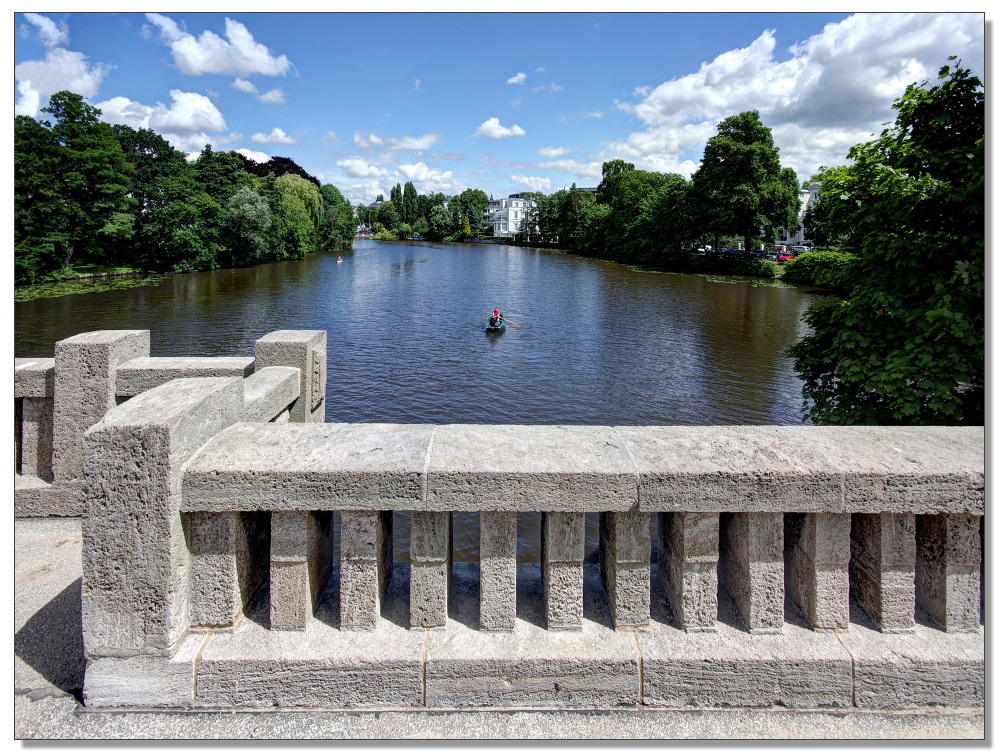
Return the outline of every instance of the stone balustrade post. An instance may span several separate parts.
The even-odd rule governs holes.
[[[107,411],[116,406],[116,370],[120,364],[136,358],[148,356],[150,351],[150,335],[148,330],[109,330],[83,333],[55,343],[55,383],[53,409],[53,473],[56,483],[74,482],[82,479],[82,453],[81,442],[84,432],[103,418]]]
[[[411,511],[410,549],[410,627],[441,627],[446,625],[448,614],[448,598],[451,581],[453,549],[452,513],[448,512]]]
[[[964,514],[938,514],[916,516],[916,549],[915,586],[917,601],[948,632],[978,632],[980,625],[980,612],[982,548],[980,537],[980,517]]]
[[[688,632],[716,632],[718,605],[719,513],[663,513],[658,516],[659,540],[658,563],[667,578],[668,596],[672,611],[683,629]]]
[[[271,513],[270,584],[270,625],[273,630],[304,630],[330,577],[332,550],[331,513],[322,511],[275,511]]]
[[[381,613],[381,608],[391,576],[393,558],[392,539],[392,511],[358,511],[342,510],[341,517],[340,619],[342,630],[374,630]]]
[[[915,536],[915,516],[911,513],[852,514],[851,529],[850,591],[856,600],[883,632],[890,633],[914,630],[916,541]]]
[[[583,568],[585,533],[585,514],[569,512],[543,512],[541,519],[541,564],[547,626],[549,630],[582,630],[583,596]]]
[[[238,420],[243,409],[242,380],[233,378],[177,379],[112,408],[83,435],[81,469],[85,474],[84,497],[87,511],[82,526],[82,619],[85,654],[90,659],[101,657],[123,658],[138,655],[169,656],[189,628],[189,592],[190,558],[180,511],[182,466],[213,436]]]
[[[785,569],[786,589],[814,628],[846,628],[849,623],[849,575],[851,514],[807,513],[808,514],[785,514]]]
[[[637,512],[600,513],[600,555],[601,575],[611,608],[612,618],[616,627],[648,625],[650,616],[650,553],[649,514]]]
[[[744,513],[720,514],[720,580],[735,603],[744,622],[751,633],[781,633],[784,621],[783,513]]]
[[[295,367],[300,370],[300,395],[291,406],[289,422],[325,422],[325,410],[327,358],[326,352],[327,336],[326,330],[282,330],[269,333],[255,342],[255,370],[273,366]]]
[[[509,631],[514,629],[516,617],[516,597],[517,513],[512,511],[488,512],[480,512],[480,629],[492,631]]]

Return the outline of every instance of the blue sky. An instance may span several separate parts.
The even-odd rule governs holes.
[[[498,197],[524,190],[554,191],[568,185],[597,186],[603,161],[621,157],[641,168],[691,176],[719,120],[746,109],[758,109],[781,151],[782,162],[806,179],[821,165],[844,164],[849,146],[872,137],[895,115],[889,106],[909,83],[931,77],[954,54],[984,80],[984,16],[980,14],[669,13],[575,14],[478,14],[20,13],[14,15],[15,113],[39,117],[49,95],[64,88],[76,91],[102,110],[104,120],[153,129],[185,152],[196,153],[207,143],[258,157],[287,156],[357,204],[410,179],[420,193],[457,193],[471,186]]]

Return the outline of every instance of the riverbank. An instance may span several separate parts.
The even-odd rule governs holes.
[[[168,273],[151,273],[134,270],[127,271],[84,273],[29,285],[14,286],[14,302],[23,302],[37,299],[54,298],[75,294],[96,293],[158,284]]]

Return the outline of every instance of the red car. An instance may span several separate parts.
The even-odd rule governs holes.
[[[794,255],[792,252],[786,251],[781,253],[778,257],[778,262],[783,263],[788,261],[794,259]]]

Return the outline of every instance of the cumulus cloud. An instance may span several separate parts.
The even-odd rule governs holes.
[[[537,153],[542,156],[551,159],[555,159],[572,151],[565,147],[546,147],[537,150]]]
[[[289,145],[298,144],[299,141],[287,135],[281,128],[275,127],[270,134],[265,134],[261,132],[255,133],[251,138],[252,142],[257,143],[271,143]]]
[[[220,132],[226,129],[225,119],[209,98],[201,94],[174,89],[170,91],[172,102],[169,107],[158,101],[153,107],[119,96],[95,104],[102,112],[101,119],[109,123],[121,123],[136,129],[151,129],[160,135],[176,148],[186,151],[200,149],[206,144],[223,143],[228,139],[209,136],[207,132]]]
[[[507,79],[507,84],[523,84],[526,79],[526,73],[520,72],[515,75]]]
[[[291,63],[285,55],[273,56],[265,45],[256,42],[247,28],[242,23],[225,18],[225,40],[207,29],[197,38],[185,30],[171,18],[157,13],[146,13],[147,20],[159,29],[161,39],[170,49],[177,68],[183,73],[191,75],[210,73],[243,76],[258,74],[273,76],[286,75],[291,68]]]
[[[271,158],[267,153],[251,150],[244,148],[240,148],[235,151],[253,161],[259,163],[267,163]]]
[[[48,47],[67,44],[69,40],[69,34],[68,27],[65,22],[56,23],[48,17],[35,13],[24,13],[23,15],[26,20],[35,27],[41,42]]]
[[[564,160],[556,160],[540,163],[534,167],[551,170],[556,170],[574,175],[585,180],[596,179],[600,179],[602,175],[602,161],[584,161],[568,159]]]
[[[465,185],[455,180],[451,171],[440,171],[429,167],[421,161],[414,164],[404,164],[398,166],[398,172],[407,180],[413,182],[419,194],[424,194],[436,192],[448,193],[456,193],[465,189]]]
[[[280,88],[276,88],[270,90],[262,95],[258,96],[257,100],[265,104],[272,103],[284,103],[286,100],[283,92]]]
[[[63,48],[52,47],[47,50],[44,60],[25,61],[15,66],[14,75],[20,97],[15,104],[15,114],[37,117],[43,102],[53,93],[63,90],[72,91],[86,98],[95,96],[104,78],[113,67],[102,63],[91,65],[83,53],[70,51]]]
[[[256,86],[250,81],[237,77],[231,85],[233,89],[252,94],[257,94],[258,90]]]
[[[702,65],[697,72],[650,87],[635,87],[636,102],[617,103],[619,108],[634,115],[646,128],[608,145],[608,152],[634,161],[639,168],[654,169],[657,164],[689,165],[690,160],[680,153],[666,158],[663,149],[700,149],[721,119],[741,111],[757,109],[781,150],[782,164],[793,168],[804,178],[821,165],[844,164],[848,148],[880,131],[882,122],[894,119],[891,103],[903,93],[908,84],[932,78],[950,55],[956,54],[978,75],[982,72],[984,44],[981,14],[943,13],[856,14],[789,48],[789,59],[778,60],[774,31],[766,30],[747,47],[731,50]]]
[[[523,185],[532,191],[539,192],[546,192],[550,191],[552,187],[552,183],[550,179],[544,177],[528,176],[521,174],[510,175],[510,181],[518,184]]]
[[[480,125],[472,136],[487,137],[498,139],[513,136],[523,136],[526,134],[525,130],[516,124],[509,128],[505,127],[501,125],[498,118],[492,117]]]
[[[383,177],[388,175],[388,171],[371,164],[362,158],[358,157],[351,157],[336,161],[336,165],[342,169],[347,175],[356,178],[374,178]]]

